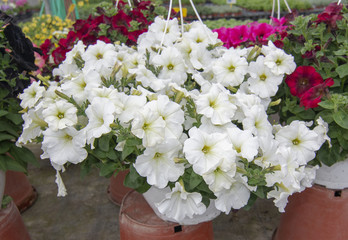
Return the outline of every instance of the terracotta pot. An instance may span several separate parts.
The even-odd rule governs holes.
[[[11,202],[6,208],[2,209],[0,209],[0,239],[3,240],[30,240],[30,237],[19,212],[14,202],[12,200]]]
[[[126,171],[121,171],[115,176],[113,175],[110,179],[110,184],[108,187],[107,191],[109,199],[115,204],[119,206],[120,206],[124,197],[128,192],[132,190],[131,188],[125,187],[123,183],[125,178],[129,171],[130,170],[124,170]]]
[[[189,226],[184,225],[180,225],[176,223],[164,221],[157,216],[141,194],[131,190],[124,198],[121,206],[119,218],[120,232],[120,240],[143,240],[143,239],[160,240],[166,239],[167,240],[213,240],[213,229],[211,221]]]
[[[301,193],[297,193],[289,197],[289,201],[285,209],[285,213],[281,214],[280,223],[272,240],[344,240],[348,239],[348,189],[340,190],[332,190],[315,184],[312,188],[308,188]]]
[[[11,196],[15,203],[19,211],[22,212],[34,204],[38,196],[38,194],[35,189],[30,183],[27,177],[24,173],[20,172],[10,171],[6,171],[6,175],[5,194]]]

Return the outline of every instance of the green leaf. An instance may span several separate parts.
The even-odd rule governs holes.
[[[9,113],[7,112],[9,111],[2,110],[0,110],[0,117],[4,116]]]
[[[14,145],[12,145],[9,151],[9,152],[13,157],[15,159],[22,162],[31,164],[37,167],[40,165],[37,159],[33,153],[27,148],[23,146],[24,147],[18,147]]]
[[[0,121],[0,132],[6,132],[11,134],[16,137],[19,137],[18,133],[14,130],[15,128],[15,126],[6,121]]]
[[[4,99],[9,93],[9,90],[5,88],[0,88],[0,99]]]
[[[335,105],[333,101],[327,100],[325,101],[321,101],[323,102],[318,103],[318,105],[325,109],[329,109],[332,110],[335,108]]]
[[[0,134],[0,142],[4,140],[15,140],[15,137],[13,135],[5,134]]]
[[[14,143],[12,142],[7,141],[3,141],[1,142],[0,143],[0,154],[4,154],[8,152],[11,147]]]
[[[123,149],[121,157],[123,161],[124,160],[135,151],[135,147],[125,145]]]
[[[124,186],[132,188],[141,193],[143,193],[147,191],[151,186],[147,183],[146,178],[139,175],[135,169],[133,165],[130,165],[130,172],[126,175],[124,183]]]
[[[0,155],[0,166],[1,170],[5,171],[8,170],[16,171],[21,172],[27,172],[27,167],[25,163],[18,161],[17,161],[9,156],[7,155]]]
[[[100,169],[100,173],[99,171],[100,176],[107,177],[111,177],[115,170],[116,170],[118,166],[119,165],[113,162],[108,162],[103,164],[102,165]]]
[[[324,143],[317,153],[317,156],[319,160],[320,161],[326,165],[328,166],[332,166],[335,163],[341,161],[342,161],[346,158],[343,156],[341,156],[340,149],[340,147],[337,141],[332,141],[332,146],[330,149],[327,143]]]
[[[113,137],[109,134],[105,135],[103,135],[100,139],[99,137],[98,145],[101,150],[105,152],[108,152],[109,151],[110,139]]]
[[[6,118],[12,121],[15,125],[19,125],[22,124],[23,120],[21,114],[13,113],[8,113],[6,116]]]
[[[197,174],[193,171],[192,171],[190,175],[189,182],[188,181],[189,185],[188,183],[189,189],[188,187],[187,191],[193,191],[194,187],[195,188],[204,181],[202,177],[203,176],[201,176]],[[185,188],[186,190],[186,185]]]
[[[348,63],[341,65],[336,68],[336,72],[338,73],[340,78],[345,78],[343,77],[348,76]]]
[[[3,209],[7,207],[9,203],[14,199],[10,198],[12,197],[8,195],[4,195],[2,200],[1,207]]]
[[[254,204],[258,198],[258,196],[253,192],[251,192],[251,194],[247,204],[243,207],[243,209],[248,211],[248,210],[252,209],[251,208]]]
[[[142,144],[142,139],[136,138],[128,138],[126,141],[126,145],[129,146],[137,146]]]
[[[346,110],[342,107],[343,108],[339,108],[338,111],[333,114],[333,118],[336,123],[341,127],[347,129],[348,129],[348,111]]]

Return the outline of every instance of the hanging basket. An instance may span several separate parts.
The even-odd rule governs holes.
[[[110,179],[110,183],[108,187],[107,192],[109,199],[115,204],[119,206],[120,206],[124,197],[128,192],[132,190],[133,189],[124,186],[124,180],[129,171],[130,170],[124,170],[126,171],[122,171],[118,172],[116,176],[113,175]]]
[[[27,177],[24,173],[20,172],[10,171],[6,171],[6,175],[5,194],[11,196],[17,207],[20,212],[22,212],[33,205],[37,199],[38,195],[37,191],[36,190],[30,183]]]
[[[11,202],[6,208],[2,209],[0,209],[0,239],[5,240],[30,240],[30,237],[19,212],[14,202],[12,200]]]
[[[333,189],[343,189],[348,188],[348,158],[344,161],[335,163],[335,164],[329,167],[325,165],[323,165],[317,170],[316,174],[315,183],[319,185],[325,186],[326,188]]]
[[[177,224],[177,223],[165,221],[158,217],[144,198],[143,195],[135,191],[131,191],[124,198],[121,206],[119,218],[120,232],[120,240],[143,240],[143,239],[160,240],[166,239],[167,240],[191,240],[195,239],[204,240],[213,240],[213,229],[211,221],[205,222],[199,224],[186,226]]]
[[[348,189],[340,190],[332,190],[315,184],[312,188],[308,188],[301,193],[297,193],[289,197],[289,201],[285,209],[285,213],[282,214],[278,228],[275,233],[273,240],[323,240],[343,240],[348,239]]]

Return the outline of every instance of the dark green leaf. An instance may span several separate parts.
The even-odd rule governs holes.
[[[336,68],[336,72],[338,73],[340,78],[345,78],[343,77],[348,76],[348,63],[341,65]]]
[[[1,143],[0,141],[0,154],[4,154],[8,152],[10,148],[13,144],[13,142],[6,141],[2,141]]]
[[[141,193],[143,193],[147,191],[147,190],[152,186],[148,184],[145,177],[140,176],[135,169],[133,165],[130,165],[130,171],[126,176],[124,183],[124,186],[132,188]]]
[[[0,121],[0,132],[6,132],[11,134],[16,137],[19,137],[18,133],[13,129],[17,129],[16,128],[13,124],[8,123],[10,122],[4,121]]]
[[[4,134],[0,134],[0,142],[4,140],[15,140],[15,137],[12,135],[7,134],[3,133]]]
[[[27,168],[26,164],[20,161],[18,161],[14,159],[7,155],[0,155],[0,159],[1,165],[0,163],[1,170],[9,170],[21,172],[27,172]]]
[[[348,111],[343,108],[339,108],[338,111],[333,114],[333,118],[337,124],[343,128],[348,129]]]
[[[105,135],[103,135],[100,139],[99,137],[98,145],[101,150],[105,152],[108,152],[109,150],[110,140],[112,136],[109,134]]]
[[[334,106],[335,106],[333,101],[327,100],[325,101],[321,101],[323,102],[318,103],[318,105],[325,109],[329,109],[331,110],[335,108]]]
[[[9,111],[2,110],[0,110],[0,117],[4,116],[9,113],[7,112]]]
[[[135,147],[133,147],[125,145],[122,152],[122,160],[124,160],[135,151]]]
[[[22,162],[31,164],[38,167],[39,165],[39,163],[37,159],[33,153],[30,150],[23,146],[24,147],[18,147],[14,145],[12,145],[9,151],[9,152],[13,158],[17,160]]]
[[[6,118],[12,121],[15,125],[19,125],[23,122],[22,118],[20,114],[10,113],[9,112],[6,116]]]
[[[317,156],[319,160],[323,163],[328,166],[332,166],[333,164],[337,162],[342,161],[346,158],[340,154],[340,147],[337,141],[332,141],[332,146],[330,149],[327,143],[324,143],[320,149],[317,153]]]
[[[107,177],[111,177],[115,170],[116,170],[118,166],[119,165],[113,162],[110,162],[102,164],[101,168],[100,169],[100,173],[99,171],[100,176]]]
[[[9,93],[9,90],[5,88],[0,88],[0,99],[4,99]]]

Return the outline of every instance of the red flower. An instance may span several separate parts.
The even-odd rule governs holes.
[[[320,74],[316,71],[314,67],[310,66],[300,66],[290,75],[286,77],[285,81],[290,89],[291,94],[300,98],[304,95],[303,94],[311,88],[320,84],[323,83],[323,79]]]
[[[328,78],[322,83],[311,88],[303,94],[300,100],[300,106],[304,106],[306,108],[305,109],[318,107],[318,103],[321,102],[321,98],[327,94],[328,92],[328,87],[332,86],[334,83],[333,79],[332,78]]]
[[[343,7],[343,5],[341,4],[337,5],[337,3],[333,2],[335,3],[330,3],[326,8],[321,14],[318,14],[318,18],[316,21],[317,24],[323,22],[328,25],[331,29],[336,29],[337,27],[337,25],[336,21],[341,20],[343,17],[341,11]]]

